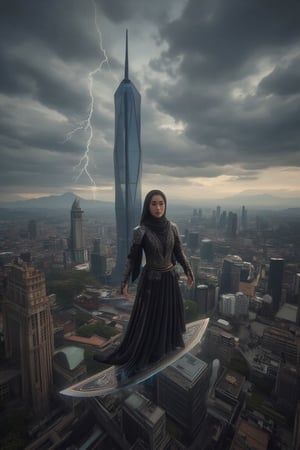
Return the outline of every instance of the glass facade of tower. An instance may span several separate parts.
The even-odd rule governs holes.
[[[141,209],[141,171],[140,114],[141,96],[133,84],[128,78],[128,70],[125,70],[125,78],[120,84],[114,95],[115,105],[115,135],[114,158],[115,182],[115,204],[117,239],[117,261],[115,269],[115,276],[119,277],[124,270],[124,266],[130,246],[132,238],[133,228],[138,225],[140,219]],[[128,68],[127,52],[126,54],[126,67]],[[127,50],[127,40],[126,42],[126,52]]]

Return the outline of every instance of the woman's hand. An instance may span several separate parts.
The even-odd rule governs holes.
[[[187,284],[189,289],[190,288],[193,286],[194,282],[194,280],[192,276],[190,275],[188,275],[188,279]]]
[[[124,298],[129,299],[128,284],[127,282],[123,287],[122,292],[122,294],[126,297]]]

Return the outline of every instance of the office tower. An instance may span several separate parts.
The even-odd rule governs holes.
[[[201,240],[200,251],[200,257],[205,260],[210,261],[214,260],[213,259],[213,242],[209,239],[203,239]]]
[[[221,229],[225,229],[227,221],[227,212],[225,211],[223,211],[220,216],[219,224],[219,228]]]
[[[281,297],[282,285],[284,269],[284,258],[270,258],[270,263],[268,279],[268,285],[267,292],[272,298],[272,307],[274,314],[276,314],[281,304]]]
[[[20,370],[21,378],[21,394],[24,401],[32,407],[35,414],[47,414],[49,407],[49,398],[52,381],[52,358],[54,350],[53,337],[53,328],[49,302],[46,295],[45,280],[44,274],[33,267],[31,263],[27,263],[18,258],[12,265],[8,278],[7,290],[4,305],[4,329],[6,357]]]
[[[238,292],[235,294],[222,294],[220,299],[219,308],[220,313],[226,316],[236,316],[234,317],[246,316],[248,313],[249,304],[249,300],[247,296],[245,296],[242,292]]]
[[[242,292],[237,292],[235,295],[236,298],[235,315],[239,317],[242,316],[246,316],[248,315],[249,303],[249,298]]]
[[[245,206],[242,206],[241,221],[241,230],[243,231],[247,230],[248,226],[247,210]]]
[[[220,314],[227,316],[234,316],[235,314],[235,308],[236,298],[234,294],[229,293],[227,294],[222,294],[220,298],[219,306],[219,310]]]
[[[198,284],[208,285],[208,311],[213,311],[218,302],[220,288],[219,287],[219,283],[217,275],[216,276],[213,268],[202,268],[200,272],[200,275],[198,280]]]
[[[187,441],[193,440],[199,431],[206,414],[206,400],[211,371],[210,366],[205,362],[188,353],[159,374],[157,380],[157,400],[159,405],[166,410],[168,416],[170,416],[182,430]]]
[[[114,281],[119,281],[124,269],[125,262],[130,248],[132,238],[133,228],[138,225],[140,219],[141,209],[141,172],[142,168],[141,164],[140,119],[140,111],[141,97],[134,85],[129,79],[128,60],[128,35],[126,30],[125,74],[124,78],[115,93],[114,99],[115,105],[115,134],[114,157],[115,185],[115,205],[117,240],[117,260],[113,275]]]
[[[220,291],[221,289],[221,294],[234,293],[238,292],[239,290],[240,279],[240,275],[243,263],[241,258],[236,255],[227,255],[224,259],[222,269],[221,282]]]
[[[220,222],[221,211],[221,207],[219,206],[217,206],[216,211],[216,227],[219,228]]]
[[[80,202],[79,198],[76,198],[73,203],[71,210],[71,226],[69,244],[69,256],[71,264],[82,264],[88,262],[88,254],[87,250],[84,245],[83,224],[83,211],[80,207]]]
[[[133,448],[146,448],[150,450],[162,450],[166,448],[168,438],[166,432],[166,417],[165,412],[159,407],[155,405],[148,399],[139,393],[135,392],[130,395],[124,402],[122,418],[122,423],[123,431],[127,440],[131,445],[139,441]]]
[[[227,225],[226,232],[229,237],[235,237],[237,233],[237,222],[238,224],[237,214],[230,211],[228,215],[227,221]]]
[[[237,342],[236,337],[232,334],[224,330],[218,326],[213,325],[208,328],[206,332],[205,341],[203,347],[206,353],[212,358],[217,358],[223,363],[227,365],[232,358],[236,350]]]
[[[200,257],[196,256],[191,256],[190,259],[190,263],[195,279],[196,284],[198,281],[200,268],[200,264],[201,262]]]
[[[102,254],[101,243],[101,238],[96,238],[93,242],[93,249],[90,255],[90,269],[91,271],[97,279],[101,279],[105,276],[106,268],[106,256]]]
[[[201,315],[205,315],[207,314],[209,309],[208,296],[208,285],[198,284],[195,289],[195,300],[197,304],[198,308],[198,313]]]

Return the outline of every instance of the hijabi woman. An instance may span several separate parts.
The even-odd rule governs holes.
[[[130,277],[134,282],[139,274],[143,251],[147,262],[142,269],[138,282],[136,295],[131,315],[125,335],[119,347],[103,361],[103,357],[99,355],[93,356],[97,360],[116,365],[124,365],[130,374],[145,368],[149,363],[159,360],[165,355],[184,345],[182,334],[185,330],[184,311],[183,302],[178,280],[178,274],[176,270],[176,261],[181,265],[187,277],[189,288],[193,285],[194,277],[189,263],[184,253],[176,224],[167,220],[166,211],[167,202],[165,194],[159,190],[152,190],[145,197],[140,223],[133,231],[133,238],[130,252],[127,259],[121,287],[122,292],[128,299],[128,284]]]

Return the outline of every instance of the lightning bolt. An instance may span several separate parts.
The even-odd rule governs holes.
[[[88,135],[85,150],[77,165],[72,169],[79,171],[75,178],[76,183],[82,175],[86,174],[94,188],[96,188],[96,184],[92,176],[89,171],[90,157],[91,146],[93,138],[93,133],[92,120],[94,109],[94,96],[93,92],[94,82],[94,77],[101,71],[105,62],[110,70],[109,62],[105,48],[103,46],[103,42],[102,35],[97,19],[97,8],[95,0],[91,0],[94,8],[94,22],[98,38],[100,52],[103,56],[98,65],[94,70],[88,73],[88,89],[90,100],[89,108],[87,118],[82,121],[76,128],[66,134],[66,139],[63,141],[66,142],[72,138],[75,133],[79,131],[85,131]]]

